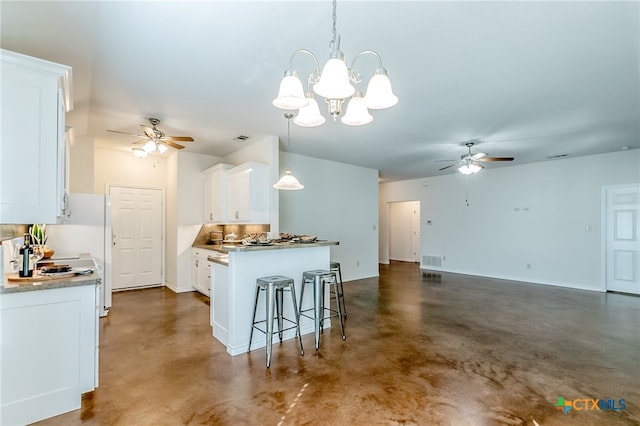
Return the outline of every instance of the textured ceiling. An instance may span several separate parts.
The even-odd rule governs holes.
[[[331,120],[320,102],[327,121],[322,127],[303,128],[292,125],[290,143],[287,147],[284,111],[271,106],[292,51],[302,47],[314,52],[322,64],[327,60],[331,35],[331,1],[70,2],[1,1],[1,47],[73,66],[75,108],[67,118],[78,136],[91,136],[101,143],[126,148],[136,137],[107,133],[106,129],[136,133],[149,116],[161,119],[160,128],[170,135],[192,135],[196,140],[187,151],[223,156],[262,136],[279,135],[283,149],[304,155],[379,169],[382,180],[401,180],[455,172],[453,168],[439,173],[443,159],[457,159],[466,152],[464,141],[479,139],[477,150],[496,156],[515,156],[514,163],[488,163],[491,168],[542,161],[564,154],[571,157],[640,147],[639,2],[516,2],[346,1],[338,3],[337,27],[348,64],[359,51],[373,49],[381,55],[399,101],[392,109],[372,111],[373,123],[353,128]],[[375,62],[363,56],[356,69],[367,78],[374,68]],[[312,71],[312,60],[299,56],[294,63],[302,75]],[[245,143],[232,140],[239,135],[251,136]]]

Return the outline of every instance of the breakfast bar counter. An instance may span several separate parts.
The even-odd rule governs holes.
[[[276,275],[282,275],[293,279],[299,303],[302,273],[306,271],[320,269],[330,270],[330,247],[340,244],[334,241],[315,241],[313,242],[290,242],[267,244],[206,246],[198,247],[216,252],[209,258],[211,269],[211,321],[213,336],[227,347],[227,352],[232,355],[242,354],[247,352],[251,327],[256,285],[256,280],[261,277]],[[300,325],[302,334],[315,333],[315,326],[312,320],[302,317]],[[265,336],[257,332],[252,341],[252,349],[264,347],[266,342]],[[285,317],[294,317],[290,304],[285,303],[284,310]],[[283,340],[295,338],[295,330],[289,330],[284,333]],[[264,318],[264,303],[258,305],[257,318]],[[303,309],[313,307],[312,298],[305,298]],[[324,328],[330,327],[330,321],[325,319]]]

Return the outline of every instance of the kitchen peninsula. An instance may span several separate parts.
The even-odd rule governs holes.
[[[4,281],[0,289],[0,324],[2,337],[0,359],[1,378],[0,409],[0,425],[28,424],[80,408],[82,393],[92,391],[97,385],[98,361],[98,288],[101,283],[100,275],[94,272],[90,274],[33,282],[20,282],[8,281],[8,276],[2,277]]]
[[[213,336],[227,347],[227,352],[232,355],[246,353],[248,348],[257,278],[272,275],[283,275],[294,279],[297,298],[299,304],[301,292],[301,278],[304,271],[320,269],[329,270],[330,260],[330,247],[340,243],[320,240],[309,243],[282,242],[269,245],[234,245],[202,246],[198,248],[209,250],[211,254],[208,258],[211,268],[211,321]],[[302,335],[315,332],[315,326],[312,320],[302,316],[300,326]],[[266,342],[265,336],[257,332],[252,342],[252,349],[264,347]],[[264,318],[265,312],[262,295],[258,306],[257,318]],[[313,307],[312,292],[305,297],[303,308]],[[284,315],[293,319],[293,312],[288,303],[284,303]],[[295,330],[290,330],[284,333],[283,340],[295,338]],[[330,322],[325,319],[324,328],[330,327]],[[328,301],[328,288],[324,296]]]

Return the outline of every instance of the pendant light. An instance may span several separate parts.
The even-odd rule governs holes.
[[[299,190],[305,188],[295,177],[290,170],[287,170],[283,176],[273,186],[273,188],[281,190]],[[293,114],[289,113],[285,113],[284,116],[287,120],[287,167],[289,164],[289,155],[290,137],[290,125]]]

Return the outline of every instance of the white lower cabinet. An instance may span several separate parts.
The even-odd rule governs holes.
[[[207,257],[210,251],[208,250],[193,248],[192,286],[199,292],[207,296],[211,296],[210,286],[211,284],[211,271]]]
[[[96,285],[83,285],[72,287],[0,294],[0,321],[2,340],[0,360],[1,365],[0,424],[5,425],[29,424],[73,410],[81,408],[81,394],[93,390],[97,385],[98,355],[98,294]]]
[[[230,296],[228,282],[228,266],[211,262],[212,275],[211,286],[215,295],[210,305],[210,321],[212,328],[212,333],[219,341],[227,343],[229,334],[229,319],[230,307],[229,298]],[[248,295],[249,299],[254,296]]]

